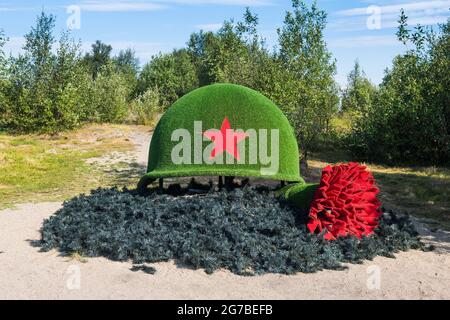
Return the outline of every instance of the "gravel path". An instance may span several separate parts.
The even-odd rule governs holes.
[[[437,250],[433,252],[410,251],[398,254],[396,259],[378,257],[373,261],[368,261],[360,265],[350,265],[347,271],[324,271],[314,274],[301,274],[290,276],[270,274],[254,277],[245,277],[237,276],[227,271],[220,271],[208,276],[201,270],[193,270],[177,265],[173,262],[153,264],[157,271],[154,275],[130,271],[131,263],[114,262],[101,258],[83,260],[75,257],[64,257],[55,252],[41,253],[34,243],[40,238],[39,231],[43,221],[61,207],[61,203],[21,204],[14,209],[0,211],[0,299],[192,299],[372,299],[450,299],[450,233],[442,231],[433,233],[418,223],[419,230],[427,242],[435,243]],[[149,133],[134,133],[129,136],[136,145],[136,161],[144,166],[147,160],[147,153]]]

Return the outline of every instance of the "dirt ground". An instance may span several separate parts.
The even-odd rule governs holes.
[[[235,275],[227,271],[219,271],[210,276],[201,270],[192,270],[172,262],[153,264],[157,271],[154,275],[130,271],[131,263],[120,263],[101,258],[88,259],[61,256],[57,251],[41,253],[34,243],[40,238],[39,231],[43,221],[62,206],[59,202],[45,203],[23,204],[11,209],[0,211],[0,299],[450,299],[450,232],[439,230],[431,231],[417,221],[417,226],[425,242],[432,243],[438,248],[432,252],[409,251],[397,254],[395,259],[380,257],[360,265],[348,265],[348,269],[343,271],[324,271],[313,274],[299,274],[292,276],[272,274],[253,277],[244,277]],[[129,137],[136,145],[136,152],[125,155],[114,155],[110,157],[125,162],[131,159],[139,164],[139,169],[133,168],[129,170],[144,170],[147,159],[148,143],[150,137],[148,133],[134,133]],[[110,159],[92,159],[92,163],[106,164]]]

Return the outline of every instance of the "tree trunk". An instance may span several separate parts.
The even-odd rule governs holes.
[[[301,172],[307,172],[308,170],[308,164],[307,159],[308,153],[306,152],[305,151],[302,158],[301,156],[300,163],[300,168]]]

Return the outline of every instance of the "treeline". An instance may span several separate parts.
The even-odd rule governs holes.
[[[348,148],[356,156],[365,160],[394,164],[400,163],[446,165],[450,165],[450,19],[436,31],[419,26],[411,28],[407,25],[407,18],[402,10],[397,35],[399,40],[407,46],[407,52],[396,57],[390,70],[387,70],[381,85],[377,87],[371,84],[357,63],[348,78],[348,88],[343,92],[342,109],[343,115],[351,118],[351,133],[345,137],[343,146]]]
[[[335,61],[325,43],[323,33],[326,26],[326,14],[314,3],[310,6],[299,0],[293,0],[291,10],[286,12],[282,26],[277,30],[278,42],[274,48],[269,49],[258,31],[258,17],[247,9],[241,22],[226,21],[218,32],[194,32],[184,48],[156,56],[141,69],[133,50],[126,50],[113,57],[111,47],[99,41],[93,44],[91,52],[82,55],[79,44],[64,32],[56,45],[53,33],[54,17],[43,13],[26,38],[24,53],[17,57],[5,57],[1,49],[6,39],[0,32],[0,129],[18,132],[55,132],[74,128],[86,122],[152,123],[155,117],[183,95],[198,87],[219,82],[236,83],[256,89],[274,101],[284,112],[294,128],[304,160],[313,149],[338,147],[352,152],[358,159],[395,163],[401,162],[441,164],[448,164],[450,151],[449,132],[449,23],[435,32],[419,27],[410,31],[404,13],[400,20],[399,39],[410,47],[407,53],[397,57],[379,88],[370,83],[358,64],[350,75],[347,89],[342,92],[334,80],[336,70]],[[350,128],[344,134],[336,135],[332,123],[340,119],[347,119]]]
[[[86,122],[143,122],[150,121],[159,107],[158,92],[146,92],[137,98],[132,95],[136,85],[139,69],[139,62],[131,50],[122,51],[116,57],[111,57],[112,48],[98,41],[92,45],[92,51],[83,56],[80,49],[80,44],[71,39],[69,33],[64,32],[57,41],[54,35],[55,17],[42,13],[37,19],[36,24],[26,36],[22,55],[6,58],[1,49],[0,82],[0,129],[16,132],[55,132],[75,128]],[[0,49],[7,40],[2,32],[0,38]]]

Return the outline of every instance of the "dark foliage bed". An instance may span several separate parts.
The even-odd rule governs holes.
[[[57,249],[64,253],[76,252],[87,257],[101,256],[120,261],[132,260],[137,265],[174,259],[179,263],[195,268],[203,268],[209,274],[222,267],[242,276],[266,273],[276,273],[293,274],[297,272],[314,272],[324,269],[343,269],[343,262],[360,263],[366,259],[371,259],[378,255],[392,257],[395,252],[411,249],[424,249],[408,216],[387,212],[383,214],[376,235],[361,239],[351,237],[340,238],[336,241],[325,241],[320,235],[310,234],[305,227],[306,215],[277,198],[268,190],[246,187],[242,189],[193,195],[182,195],[176,196],[154,193],[146,197],[140,196],[133,191],[113,189],[99,189],[88,195],[82,195],[64,203],[64,207],[43,223],[41,247],[43,251]],[[154,271],[153,267],[135,266],[133,270]]]

